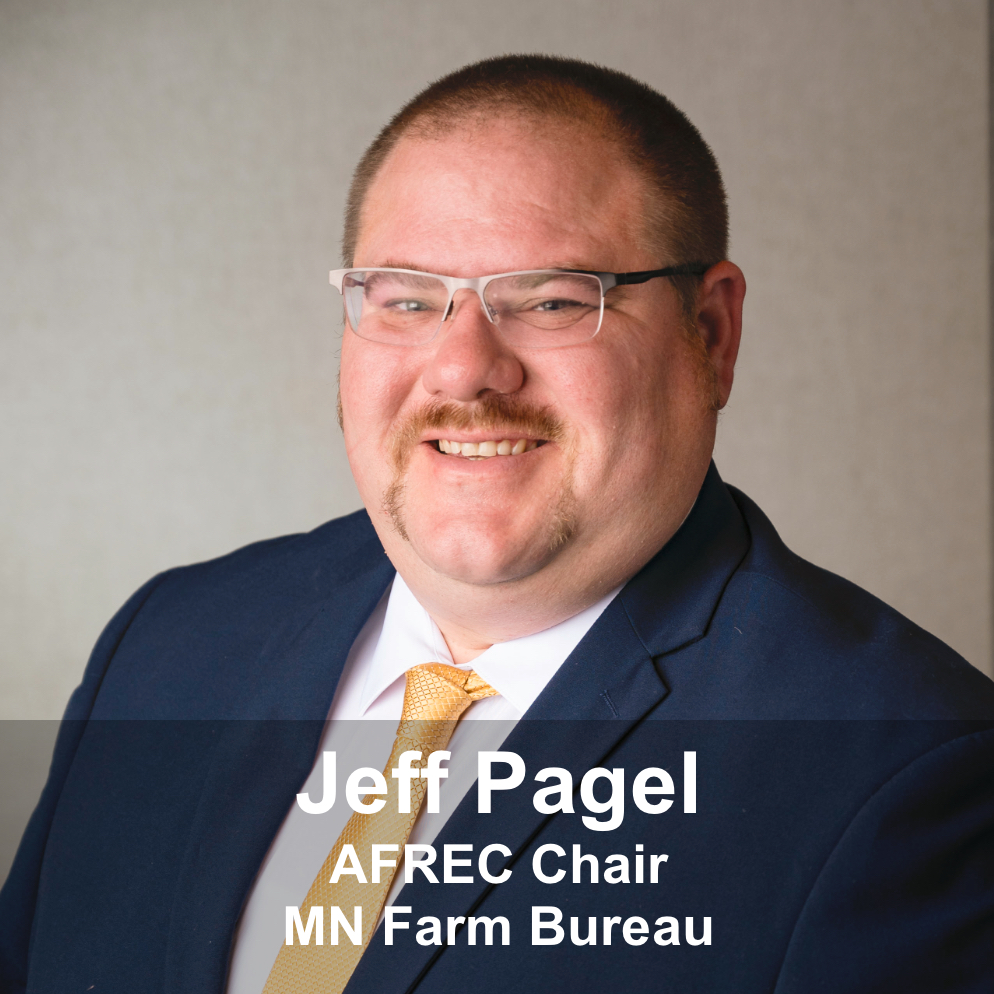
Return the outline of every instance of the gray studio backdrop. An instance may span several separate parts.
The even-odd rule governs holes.
[[[307,528],[359,506],[333,413],[341,317],[326,271],[339,263],[340,218],[349,172],[364,146],[403,100],[432,79],[465,62],[505,51],[535,50],[576,55],[628,71],[668,93],[698,124],[723,165],[731,202],[733,256],[749,278],[745,333],[736,388],[720,429],[718,469],[760,503],[796,552],[867,587],[988,670],[991,661],[988,397],[987,12],[984,0],[735,0],[439,0],[427,5],[404,0],[217,0],[0,0],[0,493],[2,500],[0,583],[0,717],[39,718],[59,715],[102,625],[137,585],[164,567],[217,555],[255,539]]]

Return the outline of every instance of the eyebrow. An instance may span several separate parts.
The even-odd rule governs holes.
[[[426,273],[430,273],[430,271],[411,262],[389,259],[379,266],[369,268],[380,268],[403,269]]]

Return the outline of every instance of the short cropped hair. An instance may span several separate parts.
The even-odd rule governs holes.
[[[646,205],[646,238],[659,255],[659,265],[690,263],[713,265],[727,256],[728,220],[725,192],[716,159],[694,125],[669,99],[647,85],[622,72],[580,60],[536,54],[499,56],[468,65],[434,82],[408,102],[382,130],[363,155],[355,171],[347,202],[343,241],[344,265],[353,265],[363,204],[370,185],[397,142],[409,132],[415,137],[434,138],[465,124],[497,115],[551,118],[567,122],[580,121],[616,145],[648,182],[650,194]],[[696,295],[696,278],[679,277],[674,280],[686,309]]]

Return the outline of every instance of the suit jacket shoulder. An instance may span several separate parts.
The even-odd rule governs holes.
[[[764,513],[740,491],[723,485],[713,467],[698,502],[682,530],[623,592],[630,614],[671,690],[665,714],[698,718],[923,719],[988,719],[994,716],[994,683],[949,647],[858,586],[802,559],[787,548]],[[681,622],[697,610],[692,625]]]
[[[314,531],[257,542],[214,560],[174,569],[153,578],[117,615],[98,644],[67,714],[71,717],[165,719],[280,717],[304,718],[323,716],[349,646],[394,573],[365,511],[325,523]],[[305,652],[297,667],[314,669],[320,692],[304,678],[304,687],[279,677],[280,667],[290,665],[287,656],[313,640],[319,630],[328,637],[322,658]]]

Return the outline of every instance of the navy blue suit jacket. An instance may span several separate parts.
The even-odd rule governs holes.
[[[511,946],[420,946],[410,930],[390,948],[376,935],[347,989],[351,992],[662,989],[677,992],[989,992],[994,986],[994,685],[947,647],[865,592],[791,554],[754,503],[722,483],[712,466],[695,507],[678,533],[615,599],[554,677],[504,747],[525,757],[530,775],[547,764],[582,771],[603,767],[676,769],[683,750],[698,753],[698,813],[649,816],[630,809],[614,832],[590,832],[575,814],[540,815],[527,788],[496,796],[494,815],[478,816],[472,790],[435,841],[506,844],[513,876],[506,884],[407,885],[397,901],[422,916],[505,916],[511,924]],[[218,560],[161,574],[136,593],[103,632],[61,728],[48,781],[0,898],[0,990],[42,992],[222,992],[234,928],[258,867],[314,760],[326,714],[350,646],[394,574],[365,513],[357,513],[305,534],[256,544]],[[530,872],[532,853],[547,842],[598,854],[668,853],[658,884],[542,883]],[[573,945],[567,922],[607,916],[674,917],[713,922],[710,946],[642,944]],[[556,946],[531,945],[531,907],[560,908],[567,938]]]

